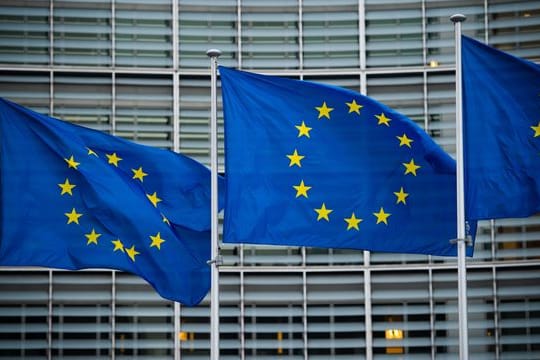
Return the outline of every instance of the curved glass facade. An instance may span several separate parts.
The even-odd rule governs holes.
[[[365,93],[409,116],[428,132],[446,151],[455,152],[454,33],[449,17],[456,12],[467,15],[463,33],[518,56],[540,62],[540,1],[494,0],[325,0],[152,0],[3,0],[0,4],[0,95],[37,111],[143,143],[182,152],[208,165],[210,81],[207,48],[222,49],[221,64],[248,70],[333,84]],[[455,259],[424,256],[291,247],[222,245],[224,260],[220,278],[221,352],[222,359],[456,359],[458,355],[457,274]],[[1,268],[0,273],[0,359],[205,359],[209,357],[209,299],[192,309],[160,298],[140,279],[125,273],[103,270],[73,272],[33,268]],[[503,219],[480,224],[473,258],[468,261],[469,351],[473,359],[540,359],[540,216],[523,219]],[[223,169],[223,133],[220,127],[220,165]]]

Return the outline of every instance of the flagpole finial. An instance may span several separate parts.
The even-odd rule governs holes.
[[[208,57],[212,58],[215,57],[217,58],[218,57],[222,54],[221,50],[217,49],[208,49],[206,53]]]
[[[466,16],[462,14],[455,14],[450,17],[450,20],[455,23],[460,22],[464,22],[466,20]]]

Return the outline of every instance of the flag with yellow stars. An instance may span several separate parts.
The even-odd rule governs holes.
[[[540,65],[519,58],[486,45],[463,35],[462,42],[463,123],[465,190],[466,211],[470,219],[481,219],[526,217],[540,212]]]
[[[101,268],[117,269],[136,274],[147,280],[162,297],[191,305],[199,303],[210,288],[210,272],[206,262],[210,256],[210,171],[203,165],[177,153],[141,145],[39,114],[7,100],[0,99],[0,216],[0,266],[41,266],[66,269]]]
[[[409,119],[384,105],[353,91],[327,85],[256,74],[220,67],[224,111],[227,190],[224,218],[224,242],[250,243],[357,249],[391,252],[456,256],[456,246],[449,241],[456,238],[456,163],[425,132]]]

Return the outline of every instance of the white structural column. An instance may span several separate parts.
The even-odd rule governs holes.
[[[468,360],[468,336],[467,303],[466,255],[466,250],[467,242],[465,216],[464,193],[464,160],[463,137],[462,94],[461,48],[461,23],[467,18],[461,14],[454,14],[450,19],[454,23],[455,31],[456,77],[456,153],[457,170],[456,172],[457,182],[457,236],[458,258],[458,311],[459,333],[459,356],[460,360]]]
[[[219,266],[221,261],[219,257],[218,230],[218,173],[217,134],[217,58],[221,55],[221,51],[216,49],[211,49],[207,51],[207,56],[210,57],[211,65],[211,116],[210,123],[211,163],[211,254],[212,258],[209,264],[211,267],[211,326],[210,337],[211,345],[210,350],[211,360],[219,360]]]

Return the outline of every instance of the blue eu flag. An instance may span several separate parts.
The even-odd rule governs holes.
[[[466,211],[470,219],[483,219],[517,217],[527,217],[540,211],[540,66],[495,49],[463,35],[462,40],[463,116],[465,168],[465,189]]]
[[[421,129],[409,119],[384,105],[358,93],[337,87],[256,74],[220,67],[225,121],[225,152],[227,183],[224,229],[224,242],[288,245],[441,255],[456,255],[456,246],[449,241],[456,238],[456,163]]]
[[[210,173],[207,168],[193,160],[172,152],[140,145],[96,131],[45,116],[0,98],[0,154],[1,210],[0,266],[41,266],[66,269],[101,268],[117,269],[136,274],[147,280],[162,297],[191,305],[199,303],[210,287],[209,267],[206,263],[210,256]]]

